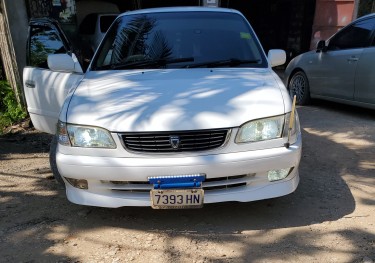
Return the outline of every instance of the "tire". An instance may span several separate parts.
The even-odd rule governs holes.
[[[57,167],[56,160],[57,141],[57,135],[53,136],[50,146],[49,159],[50,163],[50,167],[53,175],[56,180],[59,184],[65,188],[65,184],[59,172]]]
[[[293,99],[294,95],[296,95],[296,103],[299,105],[305,105],[309,104],[311,99],[310,96],[310,92],[308,79],[305,73],[301,71],[296,71],[298,72],[294,73],[290,81],[289,82],[288,87],[289,93],[292,99]]]

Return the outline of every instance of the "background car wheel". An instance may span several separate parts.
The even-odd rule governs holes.
[[[54,136],[51,142],[49,156],[50,166],[54,177],[65,189],[65,184],[57,168],[56,159],[56,155],[57,143],[57,136]]]
[[[293,99],[294,95],[296,95],[296,103],[299,105],[304,105],[309,104],[310,100],[310,96],[309,85],[307,77],[305,73],[301,71],[297,71],[292,77],[289,83],[288,88],[290,95]]]

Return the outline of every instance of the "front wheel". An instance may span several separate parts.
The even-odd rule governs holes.
[[[65,184],[59,172],[57,167],[56,160],[57,141],[57,136],[55,135],[52,140],[51,142],[49,156],[50,165],[52,173],[55,179],[65,188]]]
[[[291,98],[293,98],[295,94],[296,96],[296,103],[299,105],[305,105],[309,104],[310,100],[310,94],[309,85],[307,77],[305,73],[301,71],[297,71],[292,77],[290,81],[289,80],[288,88]]]

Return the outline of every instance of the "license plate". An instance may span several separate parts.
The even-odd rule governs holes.
[[[204,189],[176,189],[160,190],[154,189],[150,191],[152,208],[157,209],[171,209],[192,208],[201,208],[203,205],[204,193]]]

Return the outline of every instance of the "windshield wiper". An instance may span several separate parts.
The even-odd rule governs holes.
[[[224,66],[228,66],[232,67],[237,66],[243,64],[255,64],[259,63],[260,60],[244,60],[232,58],[231,59],[214,61],[205,62],[194,64],[183,66],[186,68],[190,68],[205,67],[210,68]]]
[[[169,64],[175,63],[188,62],[194,62],[194,58],[192,57],[187,57],[185,58],[164,59],[151,60],[147,60],[131,62],[127,62],[116,64],[110,66],[111,69],[122,69],[141,68],[146,67],[148,68],[152,66],[165,66]]]

